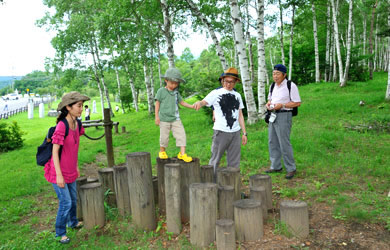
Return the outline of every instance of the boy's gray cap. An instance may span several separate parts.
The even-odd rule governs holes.
[[[90,100],[90,98],[84,95],[83,95],[76,91],[72,91],[72,92],[65,94],[62,98],[61,102],[58,104],[57,111],[59,111],[66,106],[72,104],[76,103],[80,101],[86,101]]]
[[[173,81],[181,83],[185,83],[185,81],[182,77],[182,75],[180,71],[176,68],[168,68],[165,73],[165,75],[160,78],[162,78]]]

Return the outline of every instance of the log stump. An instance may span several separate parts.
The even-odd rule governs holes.
[[[165,182],[165,193],[166,209],[166,213],[167,231],[179,235],[182,229],[181,218],[181,192],[180,188],[181,176],[180,177],[181,168],[180,164],[177,163],[165,164],[165,174],[164,172],[165,179],[164,184]]]
[[[233,203],[234,201],[234,187],[232,186],[218,186],[218,218],[221,219],[233,219],[234,215]]]
[[[85,184],[87,183],[87,177],[83,176],[84,177],[79,177],[76,179],[76,183],[77,201],[77,210],[76,215],[77,213],[77,219],[79,220],[83,220],[82,213],[81,195],[81,192],[80,187]]]
[[[103,227],[105,224],[104,198],[103,188],[101,183],[96,182],[92,183],[85,184],[80,187],[81,193],[82,212],[84,225],[86,229],[92,229],[96,227]]]
[[[129,190],[128,178],[127,167],[123,166],[114,166],[113,168],[114,172],[115,192],[117,204],[118,211],[121,216],[131,215],[130,193]]]
[[[190,242],[194,245],[200,247],[206,247],[215,241],[215,236],[217,213],[217,184],[213,183],[192,183],[189,190],[190,206]]]
[[[113,168],[103,168],[98,170],[98,174],[99,182],[102,183],[103,191],[106,197],[106,201],[109,206],[112,207],[117,207],[115,195],[114,172]]]
[[[272,187],[271,176],[267,175],[259,174],[251,176],[250,177],[249,179],[250,183],[250,188],[253,187],[257,187],[262,186],[265,188],[266,192],[266,200],[267,210],[272,209]]]
[[[155,207],[157,207],[159,203],[158,198],[158,177],[156,176],[152,176],[153,189],[154,197]]]
[[[265,187],[261,186],[257,187],[251,187],[250,190],[250,199],[261,201],[262,212],[264,221],[267,219],[268,215],[268,211],[266,203],[266,192]]]
[[[197,158],[193,158],[193,161],[188,163],[183,161],[179,161],[179,162],[181,166],[181,218],[183,223],[189,222],[190,220],[190,203],[189,190],[190,184],[195,183],[200,183],[200,168],[199,159]],[[217,199],[215,199],[216,203]]]
[[[216,240],[217,250],[236,250],[235,234],[234,221],[230,219],[222,219],[216,221]]]
[[[99,182],[99,179],[94,177],[88,177],[87,179],[87,183],[92,183]]]
[[[262,213],[261,202],[256,200],[250,199],[239,200],[234,202],[234,212],[235,228],[237,240],[241,242],[261,240],[263,236],[263,222]]]
[[[166,207],[165,202],[165,188],[164,179],[165,181],[164,174],[164,167],[166,164],[173,163],[177,162],[177,160],[173,158],[164,159],[160,159],[158,156],[156,159],[157,166],[158,190],[158,197],[159,211],[161,215],[165,215],[165,211]]]
[[[300,201],[285,200],[280,203],[280,220],[286,224],[290,232],[295,236],[303,238],[309,236],[309,224],[308,207],[306,202]]]
[[[221,186],[233,186],[234,188],[234,199],[235,201],[241,199],[240,189],[241,189],[240,169],[239,168],[231,167],[227,167],[225,168],[219,168],[217,171],[217,183]]]
[[[212,165],[203,165],[200,167],[201,181],[203,183],[213,183],[214,181],[214,170]]]
[[[121,127],[122,133],[126,133],[126,127],[124,126]]]
[[[130,195],[130,201],[133,220],[136,226],[143,229],[148,230],[154,230],[156,226],[155,208],[154,199],[152,177],[152,170],[150,154],[149,152],[134,152],[136,153],[131,153],[126,156],[127,162],[128,179]]]

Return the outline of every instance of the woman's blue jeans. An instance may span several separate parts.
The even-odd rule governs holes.
[[[77,209],[77,200],[76,181],[72,183],[66,183],[64,188],[57,187],[57,184],[52,184],[59,200],[59,206],[56,219],[56,223],[55,227],[56,231],[56,237],[61,237],[66,235],[66,226],[73,227],[77,226],[78,222],[76,213]]]

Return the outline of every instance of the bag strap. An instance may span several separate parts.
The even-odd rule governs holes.
[[[290,102],[291,100],[291,82],[289,79],[287,82],[287,86],[289,91]]]
[[[64,140],[66,138],[69,133],[69,124],[66,118],[62,120],[60,120],[64,123],[65,127],[65,133]]]

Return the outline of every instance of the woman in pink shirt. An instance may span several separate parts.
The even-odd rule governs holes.
[[[57,214],[55,227],[56,231],[56,237],[60,237],[60,243],[65,244],[69,243],[70,239],[66,235],[66,226],[73,228],[79,228],[83,225],[77,219],[76,212],[77,202],[76,183],[76,179],[81,175],[78,166],[78,153],[80,136],[84,134],[84,128],[78,126],[77,117],[80,117],[83,110],[83,102],[91,99],[89,97],[82,95],[78,92],[71,92],[63,96],[62,100],[59,104],[57,110],[62,112],[57,119],[57,125],[54,133],[52,137],[53,150],[52,151],[52,157],[46,164],[44,169],[45,173],[44,175],[48,182],[52,183],[53,186],[59,200],[59,206]],[[68,134],[65,138],[66,128],[65,122],[69,128]]]

